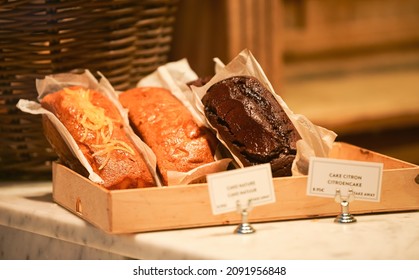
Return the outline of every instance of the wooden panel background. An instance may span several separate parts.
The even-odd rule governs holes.
[[[418,0],[266,0],[181,0],[174,36],[171,60],[187,57],[194,70],[201,76],[213,74],[213,57],[218,57],[225,62],[230,61],[241,49],[249,48],[262,66],[275,89],[283,98],[294,112],[304,114],[315,123],[336,131],[342,141],[350,140],[352,144],[365,145],[371,149],[419,164],[419,5]]]

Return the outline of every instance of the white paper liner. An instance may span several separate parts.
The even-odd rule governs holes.
[[[170,91],[191,113],[198,126],[205,126],[207,125],[205,117],[200,114],[194,106],[196,96],[186,83],[199,79],[197,75],[191,68],[188,63],[187,59],[181,59],[181,60],[170,62],[157,68],[154,72],[143,78],[137,83],[137,87],[161,87]],[[205,164],[186,172],[168,171],[168,185],[172,185],[187,184],[208,174],[226,170],[232,159],[221,158],[217,150],[214,157],[214,162]]]
[[[223,67],[223,63],[218,59],[214,59],[215,63],[215,69],[216,73],[208,83],[201,87],[196,87],[192,86],[192,90],[196,95],[195,101],[196,103],[194,107],[198,109],[199,113],[204,117],[204,107],[201,100],[206,93],[209,87],[218,82],[230,77],[243,75],[252,76],[258,79],[273,95],[288,116],[299,133],[302,139],[297,142],[297,154],[292,167],[292,175],[307,175],[309,159],[312,156],[323,157],[327,157],[334,141],[337,135],[334,132],[313,124],[304,116],[299,114],[294,114],[280,96],[276,93],[261,67],[249,50],[245,49],[228,64]],[[230,152],[233,156],[236,163],[241,167],[243,166],[239,159]],[[217,132],[217,136],[224,145],[228,149],[227,145],[222,141]]]
[[[52,113],[46,109],[42,108],[40,104],[34,101],[24,100],[26,99],[20,99],[16,105],[21,111],[35,115],[40,114],[46,115],[59,132],[66,144],[70,149],[75,157],[76,157],[80,160],[81,164],[85,167],[89,174],[88,178],[92,181],[96,183],[103,184],[104,182],[102,178],[97,174],[93,170],[89,163],[79,148],[73,137],[69,137],[70,134],[66,128],[56,116]]]
[[[188,184],[204,177],[209,174],[214,173],[221,171],[226,170],[231,160],[226,158],[217,161],[214,163],[207,163],[187,172],[168,171],[168,185],[179,185]]]
[[[195,103],[195,96],[192,91],[186,84],[199,78],[197,75],[191,68],[187,60],[182,58],[181,60],[170,62],[157,68],[154,72],[143,78],[137,83],[137,87],[161,87],[169,90],[191,113],[196,123],[200,126],[206,125],[206,120],[193,106]]]
[[[43,97],[48,94],[56,92],[66,87],[73,86],[79,86],[100,92],[110,99],[120,112],[124,122],[124,128],[128,136],[134,143],[138,151],[142,154],[149,169],[152,173],[156,182],[157,186],[161,185],[160,180],[157,176],[156,169],[156,158],[153,152],[133,131],[129,124],[127,111],[121,105],[115,97],[114,89],[106,78],[101,73],[97,73],[101,76],[100,83],[87,69],[81,74],[66,73],[47,76],[43,79],[36,80],[36,85],[38,93],[38,100],[41,101]],[[44,108],[37,102],[21,99],[16,106],[23,111],[32,114],[45,114],[55,126],[65,142],[75,156],[87,170],[89,175],[88,178],[95,183],[104,184],[103,179],[94,171],[74,139],[66,128],[54,114]]]

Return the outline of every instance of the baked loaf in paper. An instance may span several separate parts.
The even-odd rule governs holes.
[[[163,88],[153,87],[141,87],[128,90],[120,94],[119,98],[122,105],[128,109],[129,118],[132,126],[137,133],[150,148],[154,151],[157,161],[157,167],[162,179],[162,184],[167,185],[169,181],[168,178],[168,171],[186,172],[207,163],[214,162],[214,148],[216,144],[216,138],[209,129],[197,125],[188,109],[169,91]]]
[[[47,95],[41,101],[41,106],[52,112],[62,123],[67,129],[94,170],[104,181],[103,186],[108,189],[120,189],[149,187],[156,186],[154,178],[143,158],[131,140],[127,135],[123,127],[123,120],[117,108],[109,99],[99,92],[92,90],[79,87],[69,87]],[[56,138],[50,137],[47,136],[60,157],[65,154],[59,147],[63,147]],[[65,157],[64,161],[69,160]]]
[[[264,163],[270,163],[273,177],[290,176],[292,164],[296,154],[296,142],[301,138],[286,113],[271,93],[256,78],[248,76],[234,76],[218,82],[209,87],[202,99],[205,115],[208,121],[218,132],[221,139],[225,142],[229,149],[240,161],[245,167]]]

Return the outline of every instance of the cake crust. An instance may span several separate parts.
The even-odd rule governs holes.
[[[265,163],[271,163],[273,177],[291,176],[291,166],[296,154],[296,142],[300,137],[296,129],[283,109],[271,93],[256,78],[248,76],[234,76],[213,84],[207,91],[202,100],[206,117],[209,122],[217,131],[234,155],[238,157],[245,167]]]
[[[41,101],[42,106],[53,113],[64,125],[77,143],[80,149],[90,164],[94,172],[98,174],[104,181],[103,187],[110,189],[122,189],[157,186],[153,176],[143,158],[127,135],[123,127],[123,120],[116,106],[107,98],[102,94],[96,91],[77,87],[69,87],[51,94],[46,95]],[[61,146],[51,136],[49,140],[55,142],[54,148],[58,148]],[[63,151],[58,150],[57,155],[64,155]]]
[[[168,171],[186,172],[207,163],[214,162],[214,149],[216,142],[215,136],[207,128],[198,126],[187,108],[169,91],[163,88],[151,87],[143,87],[139,88],[134,88],[120,94],[119,98],[122,105],[128,109],[130,121],[136,132],[153,151],[156,155],[158,168],[164,185],[168,185]]]

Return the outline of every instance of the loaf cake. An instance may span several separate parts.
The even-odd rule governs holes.
[[[156,186],[154,178],[142,155],[138,151],[132,141],[125,132],[123,120],[116,106],[105,96],[102,93],[80,87],[69,87],[47,95],[41,101],[41,106],[52,112],[62,123],[67,129],[72,136],[92,168],[103,180],[103,186],[108,189],[119,189],[136,188]],[[49,139],[57,150],[59,156],[64,154],[57,144],[57,139]]]
[[[296,143],[301,137],[285,112],[273,95],[256,78],[249,76],[235,76],[220,81],[210,86],[203,97],[202,101],[206,118],[213,128],[217,130],[219,135],[232,154],[236,156],[243,166],[250,166],[265,163],[271,163],[272,175],[275,177],[290,176],[292,164],[296,154]]]
[[[209,163],[214,161],[214,148],[216,139],[212,132],[206,128],[197,125],[188,109],[169,91],[163,88],[151,87],[141,87],[128,90],[120,94],[119,98],[122,105],[128,109],[130,122],[135,131],[154,152],[157,160],[157,167],[162,179],[162,184],[167,185],[169,181],[168,178],[168,171],[186,172],[204,164]]]

